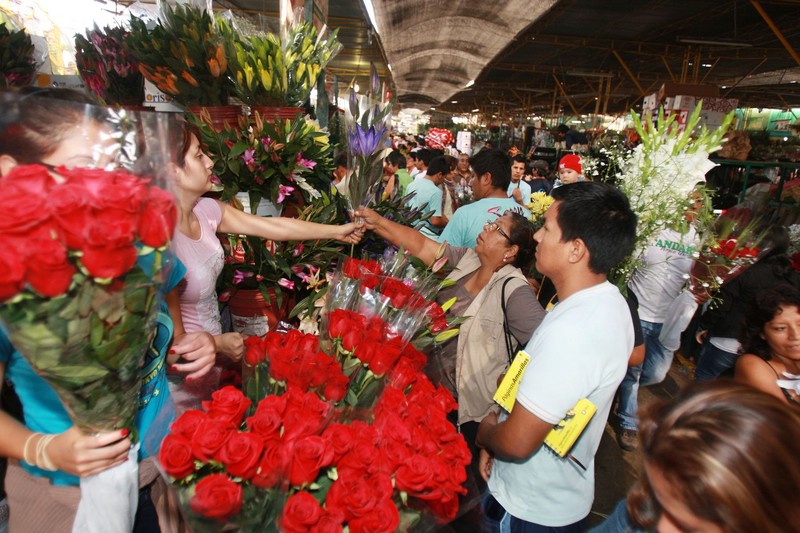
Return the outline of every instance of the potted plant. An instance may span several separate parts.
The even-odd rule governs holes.
[[[224,34],[218,30],[217,22],[210,12],[188,5],[177,5],[173,8],[165,3],[159,23],[149,31],[143,21],[133,16],[130,21],[131,31],[124,43],[139,63],[142,74],[162,91],[174,97],[177,102],[187,107],[200,106],[226,106],[233,85],[228,76],[228,63],[226,39],[235,38],[231,33]]]
[[[34,47],[28,34],[23,30],[10,29],[6,23],[0,23],[0,88],[29,86],[33,81],[36,72],[37,66],[34,56]]]
[[[201,128],[204,143],[210,156],[215,163],[214,172],[224,186],[222,201],[234,199],[238,193],[247,193],[251,212],[255,213],[262,199],[281,207],[287,199],[299,194],[306,200],[320,197],[321,192],[329,190],[330,175],[333,168],[332,151],[327,135],[314,121],[297,115],[293,120],[266,121],[257,113],[254,118],[241,116],[236,127],[230,126],[217,133],[208,127]]]
[[[315,86],[320,72],[342,47],[337,38],[337,30],[329,34],[325,27],[318,31],[311,22],[294,22],[288,27],[284,38],[272,33],[261,36],[255,35],[235,40],[236,32],[227,24],[219,25],[222,31],[232,37],[226,41],[232,45],[229,64],[229,75],[235,82],[235,93],[242,101],[266,115],[275,111],[265,112],[262,107],[292,108],[277,112],[277,118],[293,118],[298,111],[296,107],[304,103]]]
[[[79,73],[89,89],[106,105],[117,105],[130,106],[141,105],[144,100],[144,81],[138,64],[123,44],[128,33],[123,27],[105,27],[101,30],[96,26],[91,30],[87,30],[85,35],[75,34],[76,60]]]

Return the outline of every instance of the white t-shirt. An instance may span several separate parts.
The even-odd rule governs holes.
[[[516,402],[542,420],[555,426],[580,399],[587,398],[597,407],[597,411],[570,453],[585,467],[585,471],[568,458],[561,458],[543,445],[526,460],[519,462],[495,460],[489,484],[490,492],[510,514],[522,520],[550,527],[565,526],[581,520],[590,513],[594,495],[594,457],[600,442],[616,390],[625,375],[634,340],[633,328],[628,306],[617,288],[607,281],[573,294],[556,305],[547,315],[525,348],[532,358],[521,380]]]
[[[638,298],[640,319],[648,322],[663,323],[666,318],[666,313],[670,305],[687,282],[688,276],[695,259],[693,255],[696,249],[698,238],[696,230],[691,226],[686,234],[670,229],[662,230],[644,253],[644,267],[634,274],[630,286]]]

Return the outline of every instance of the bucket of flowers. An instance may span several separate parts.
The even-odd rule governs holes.
[[[23,29],[15,30],[9,27],[9,23],[4,22],[0,24],[0,88],[29,86],[33,81],[37,67],[35,56],[35,50],[29,35]]]
[[[144,100],[144,79],[135,60],[123,45],[128,33],[123,27],[105,27],[101,30],[97,26],[83,34],[75,34],[76,61],[79,73],[87,86],[105,105],[142,105]]]

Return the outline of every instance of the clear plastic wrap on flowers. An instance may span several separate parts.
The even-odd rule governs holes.
[[[171,147],[178,145],[171,133],[180,131],[167,116],[107,109],[78,103],[74,94],[48,90],[0,94],[0,153],[18,164],[0,176],[5,193],[0,199],[0,235],[6,251],[0,257],[0,319],[14,347],[58,395],[76,426],[88,433],[128,428],[134,443],[140,440],[136,418],[146,408],[155,424],[164,418],[152,413],[168,412],[167,397],[152,390],[171,336],[156,325],[172,261],[166,253],[178,218],[173,196],[170,192]],[[129,452],[130,461],[81,479],[81,498],[74,524],[75,531],[131,530],[136,507],[138,443]],[[148,436],[167,429],[148,425]]]

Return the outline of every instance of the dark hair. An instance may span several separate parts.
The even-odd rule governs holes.
[[[334,168],[341,167],[347,168],[347,154],[343,153],[342,153],[334,159]]]
[[[562,124],[557,127],[557,131],[561,133],[566,133],[568,132],[570,128],[566,125],[564,124]]]
[[[177,147],[176,162],[178,166],[182,168],[184,167],[193,136],[197,138],[198,142],[202,143],[202,136],[198,127],[188,122],[182,122],[182,133],[181,138]]]
[[[443,150],[439,149],[430,149],[432,156],[432,158],[439,157],[441,157],[445,155]]]
[[[425,166],[429,166],[431,161],[434,157],[432,151],[426,148],[423,148],[417,152],[417,160],[422,161]]]
[[[511,158],[512,165],[512,167],[514,162],[520,162],[525,164],[527,170],[527,163],[528,163],[527,159],[524,155],[520,154],[517,154]]]
[[[450,166],[443,156],[439,156],[432,159],[429,165],[428,164],[427,176],[430,176],[441,173],[447,175],[450,171]]]
[[[492,148],[488,149],[484,148],[474,156],[470,158],[470,163],[478,178],[487,172],[491,175],[493,187],[506,191],[509,185],[511,177],[511,168],[510,159],[504,151]]]
[[[557,220],[562,233],[562,242],[580,238],[589,250],[589,269],[596,274],[606,274],[631,252],[635,241],[637,220],[627,197],[613,185],[600,182],[579,182],[555,188],[551,194],[558,203]]]
[[[536,242],[533,237],[534,233],[534,227],[530,220],[518,213],[511,211],[505,213],[510,216],[511,220],[509,235],[511,244],[516,244],[519,249],[512,265],[526,272],[530,266],[532,262],[536,248]]]
[[[450,155],[445,155],[443,156],[448,165],[449,165],[449,169],[451,172],[455,170],[457,166],[458,162],[457,158]]]
[[[800,440],[800,412],[777,398],[749,386],[722,379],[712,382],[690,383],[672,401],[655,401],[643,409],[639,430],[645,466],[657,470],[692,514],[731,533],[777,533],[794,529],[800,521],[800,509],[795,494],[800,484],[800,463],[797,456],[797,444]],[[662,511],[647,475],[643,474],[628,496],[628,510],[635,524],[649,530],[655,527]]]
[[[98,106],[84,93],[69,89],[57,88],[39,88],[29,87],[15,91],[3,91],[0,95],[0,154],[11,156],[20,164],[30,164],[40,162],[56,151],[68,132],[87,119],[102,122],[107,119],[107,109]]]
[[[406,158],[399,150],[394,150],[386,156],[385,161],[389,164],[393,166],[404,169],[407,167],[407,163]]]
[[[780,284],[757,295],[750,303],[744,324],[739,334],[739,340],[741,344],[740,353],[753,353],[766,361],[772,358],[771,349],[766,340],[762,336],[765,325],[776,317],[781,307],[795,306],[800,308],[800,290],[789,284]]]
[[[788,231],[784,226],[776,224],[768,228],[760,244],[760,248],[768,248],[767,252],[760,260],[761,263],[769,264],[775,277],[790,280],[786,279],[793,270],[790,258],[787,255],[788,250],[791,243]]]

